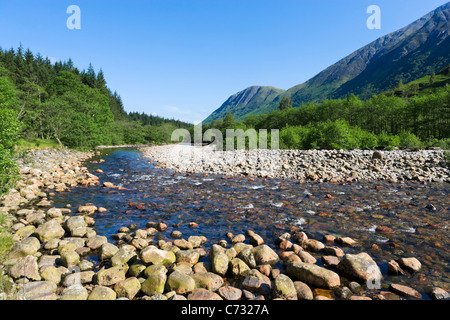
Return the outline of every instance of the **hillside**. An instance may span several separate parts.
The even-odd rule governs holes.
[[[223,117],[227,112],[231,112],[237,119],[241,119],[250,114],[261,114],[277,109],[282,97],[290,95],[294,108],[309,102],[318,102],[328,99],[344,98],[351,94],[355,94],[364,100],[395,86],[400,81],[406,83],[439,71],[450,63],[450,3],[447,3],[405,27],[378,39],[349,55],[321,72],[306,82],[289,89],[276,96],[264,96],[259,98],[257,94],[251,99],[260,103],[251,105],[231,103],[239,93],[231,97],[217,110],[206,119],[205,123]],[[246,92],[252,88],[240,92]]]
[[[284,90],[272,87],[258,86],[252,86],[233,95],[224,102],[221,107],[212,113],[204,122],[208,123],[216,119],[224,118],[227,113],[230,111],[237,120],[243,120],[246,116],[255,113],[267,112],[271,110],[264,110],[263,106],[267,105],[286,90]]]

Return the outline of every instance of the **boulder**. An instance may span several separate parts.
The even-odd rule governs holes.
[[[411,272],[416,272],[420,270],[422,266],[420,262],[417,258],[412,257],[410,258],[401,258],[396,260],[397,263],[404,269]]]
[[[340,278],[338,274],[332,271],[316,265],[315,264],[311,264],[299,262],[293,262],[286,265],[286,273],[294,279],[301,281],[309,285],[316,287],[329,289],[334,288],[340,286]]]
[[[34,282],[29,282],[23,285],[18,291],[21,292],[22,296],[25,300],[56,300],[57,297],[55,293],[57,289],[57,285],[53,282],[49,281],[32,281]]]
[[[273,266],[274,265],[280,260],[278,256],[275,251],[268,246],[263,244],[253,248],[252,251],[255,259],[256,265],[260,265],[269,264]]]
[[[224,276],[226,273],[228,269],[229,260],[228,256],[224,253],[219,253],[214,255],[212,261],[211,259],[212,268],[212,272],[216,273],[222,276]]]
[[[135,297],[135,295],[139,292],[141,288],[141,284],[138,279],[134,277],[130,277],[123,281],[116,283],[114,287],[114,291],[116,292],[118,297],[125,297],[131,300]]]
[[[280,298],[286,300],[297,300],[297,292],[293,281],[287,276],[283,274],[279,274],[275,279],[272,284],[273,296],[275,298]]]
[[[40,225],[35,231],[37,235],[38,235],[41,242],[43,242],[47,241],[51,239],[58,239],[64,236],[65,232],[58,221],[56,219],[52,219],[52,220]]]
[[[87,300],[88,296],[88,292],[86,288],[85,288],[81,285],[73,285],[63,290],[59,299],[60,300]]]
[[[314,298],[313,292],[312,291],[308,285],[300,281],[294,281],[294,286],[296,290],[298,300],[313,300]]]
[[[240,300],[242,296],[242,291],[241,289],[230,286],[223,286],[218,289],[218,293],[223,299],[228,300]]]
[[[195,289],[189,294],[187,299],[190,300],[223,300],[218,294],[213,292],[206,289],[200,288],[196,288],[198,289]]]
[[[127,270],[128,269],[123,266],[117,266],[106,269],[105,267],[104,267],[99,270],[95,276],[95,282],[100,286],[110,286],[115,284],[126,279],[126,274]]]
[[[9,275],[16,279],[23,277],[25,277],[31,280],[41,280],[41,276],[39,275],[37,259],[36,257],[30,255],[23,258],[17,260],[17,261],[9,270]]]
[[[233,278],[234,277],[239,277],[244,276],[250,271],[250,267],[242,260],[239,258],[233,258],[229,263],[229,270]]]
[[[203,288],[211,291],[215,291],[219,289],[223,284],[224,282],[221,276],[211,272],[206,272],[202,273],[196,273],[190,276],[193,280],[194,279],[196,289],[197,288]]]
[[[402,296],[419,299],[423,298],[422,297],[422,296],[419,292],[414,289],[410,287],[398,284],[390,284],[389,289],[391,291]]]
[[[168,291],[174,291],[178,294],[184,294],[190,292],[195,289],[195,281],[190,276],[183,273],[177,270],[173,272],[169,275],[169,276],[166,283],[166,287]]]
[[[363,252],[355,255],[353,254],[345,254],[341,261],[337,266],[335,270],[344,276],[356,281],[363,282],[367,283],[368,287],[372,281],[372,285],[377,285],[381,281],[382,277],[381,271],[374,260],[366,253]]]
[[[176,260],[175,254],[171,251],[167,251],[156,248],[158,247],[153,246],[149,246],[141,251],[140,254],[141,260],[146,264],[150,264],[162,265],[167,266],[175,262]]]
[[[90,294],[89,293],[88,300],[116,300],[117,295],[115,291],[112,289],[108,287],[100,285],[97,286],[96,285]]]

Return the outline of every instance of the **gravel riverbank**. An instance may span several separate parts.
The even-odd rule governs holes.
[[[211,147],[197,147],[179,144],[180,145],[153,146],[140,149],[145,157],[157,162],[162,167],[180,172],[230,175],[243,175],[274,178],[288,178],[306,181],[329,182],[356,181],[378,181],[382,180],[395,182],[411,180],[429,182],[450,182],[448,165],[443,150],[424,150],[416,151],[396,150],[392,151],[342,150],[258,150],[246,151],[242,150],[230,151],[216,151]]]

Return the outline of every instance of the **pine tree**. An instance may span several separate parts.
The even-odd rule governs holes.
[[[290,97],[283,97],[279,105],[279,110],[283,110],[288,108],[292,108],[292,101]]]

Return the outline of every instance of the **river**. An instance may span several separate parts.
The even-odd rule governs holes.
[[[123,226],[134,224],[141,229],[149,221],[164,221],[170,228],[162,235],[168,239],[172,230],[182,231],[184,239],[194,234],[207,236],[207,247],[225,238],[227,232],[239,234],[250,228],[263,237],[268,244],[274,247],[276,237],[294,227],[302,228],[310,237],[321,241],[326,234],[351,237],[359,242],[357,248],[343,247],[346,253],[365,251],[371,255],[381,268],[384,278],[381,286],[386,287],[392,282],[414,286],[424,293],[427,286],[438,286],[450,290],[450,242],[448,231],[450,206],[449,185],[445,183],[424,184],[419,182],[397,183],[380,182],[364,183],[300,183],[296,180],[290,180],[241,177],[226,178],[221,176],[198,174],[179,174],[165,169],[155,168],[157,164],[143,158],[138,149],[106,149],[101,151],[101,155],[91,159],[85,165],[104,182],[111,182],[126,189],[123,190],[105,188],[101,186],[73,188],[70,192],[57,193],[53,199],[56,207],[64,207],[67,203],[75,207],[89,202],[107,208],[106,212],[94,214],[96,232],[110,238]],[[392,259],[413,256],[422,262],[422,270],[410,276],[391,276],[387,274],[387,263]],[[189,228],[188,222],[198,222],[198,228]],[[380,232],[375,229],[380,226],[388,227],[387,232]],[[103,173],[94,173],[99,168]],[[380,249],[373,249],[374,243]],[[99,164],[98,159],[106,160]]]

